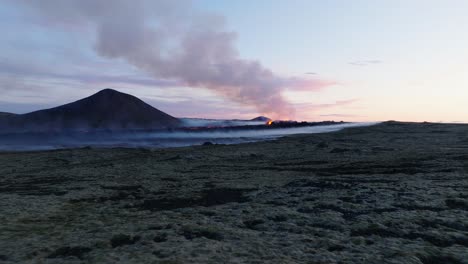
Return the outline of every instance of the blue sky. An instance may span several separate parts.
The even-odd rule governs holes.
[[[305,120],[324,120],[371,121],[391,119],[413,121],[468,121],[468,109],[465,105],[468,98],[468,39],[466,30],[468,26],[468,1],[317,1],[301,0],[283,1],[277,0],[235,1],[195,0],[190,5],[200,13],[213,13],[223,17],[226,23],[225,30],[236,34],[234,44],[241,59],[259,62],[277,76],[313,80],[315,84],[309,89],[276,88],[273,92],[278,93],[296,110],[290,118]],[[95,50],[96,37],[92,28],[84,26],[86,21],[81,24],[72,24],[72,28],[56,26],[15,1],[0,1],[0,11],[2,36],[0,62],[0,110],[20,113],[57,105],[81,98],[101,89],[109,87],[136,95],[160,109],[176,116],[222,118],[226,117],[246,118],[265,113],[254,104],[245,104],[237,99],[218,92],[216,87],[204,89],[203,85],[192,86],[167,78],[155,78],[155,74],[130,63],[126,59],[104,57]],[[182,1],[182,5],[188,5],[189,1]]]

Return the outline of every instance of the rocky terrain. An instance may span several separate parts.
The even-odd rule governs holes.
[[[236,145],[213,145],[168,149],[76,149],[42,152],[0,153],[0,263],[301,263],[468,263],[468,125],[387,122],[373,127],[352,128],[333,133],[292,136],[273,141]]]

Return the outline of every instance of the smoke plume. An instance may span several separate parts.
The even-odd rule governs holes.
[[[30,11],[54,26],[58,25],[76,27],[85,27],[95,34],[94,48],[99,55],[109,58],[122,59],[157,78],[174,80],[183,85],[211,90],[231,100],[247,105],[255,106],[260,113],[279,118],[292,118],[294,110],[281,93],[288,87],[311,85],[311,89],[317,88],[317,83],[306,79],[283,77],[276,74],[256,61],[241,59],[235,46],[236,33],[226,29],[223,17],[212,14],[207,14],[197,11],[189,1],[161,0],[142,0],[138,1],[118,0],[53,0],[25,1],[21,3]]]

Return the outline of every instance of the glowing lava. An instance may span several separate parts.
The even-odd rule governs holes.
[[[269,122],[268,120],[266,124],[268,125],[272,125],[273,123],[272,119],[271,121],[270,119]]]

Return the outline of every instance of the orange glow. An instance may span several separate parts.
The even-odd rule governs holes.
[[[272,120],[268,120],[270,121],[267,121],[267,125],[272,125],[273,121]]]

